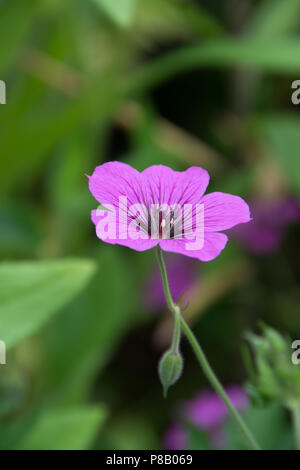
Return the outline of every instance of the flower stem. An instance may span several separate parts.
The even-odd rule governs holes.
[[[297,449],[300,450],[300,408],[296,408],[292,409],[292,415],[294,431],[296,446]]]
[[[171,293],[167,276],[165,264],[163,257],[162,252],[159,245],[156,250],[156,254],[161,273],[163,284],[164,291],[168,306],[171,312],[173,313],[175,322],[174,327],[173,339],[171,349],[173,352],[177,353],[179,349],[180,338],[181,326],[181,314],[180,307],[174,303]]]
[[[176,308],[173,313],[174,313],[174,322],[175,320],[174,327],[173,338],[171,347],[171,351],[176,355],[179,351],[180,340],[181,330],[181,318],[180,309],[177,305]]]
[[[232,403],[225,390],[218,379],[210,365],[199,343],[191,329],[181,315],[180,307],[174,303],[170,290],[166,268],[161,248],[157,245],[156,250],[156,255],[158,260],[166,299],[168,306],[175,318],[175,328],[178,317],[180,320],[181,327],[191,345],[204,373],[211,385],[216,391],[222,399],[228,408],[231,414],[237,423],[252,448],[256,450],[260,449],[259,445],[241,416]]]

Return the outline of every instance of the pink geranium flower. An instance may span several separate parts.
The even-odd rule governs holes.
[[[199,167],[192,167],[182,172],[175,171],[165,165],[156,165],[139,172],[127,164],[115,161],[106,163],[98,166],[89,178],[89,189],[97,201],[108,210],[98,209],[92,211],[92,220],[96,227],[97,236],[105,242],[122,245],[138,251],[144,251],[152,248],[159,244],[162,250],[181,254],[204,261],[208,261],[217,257],[224,248],[228,240],[227,236],[221,232],[241,223],[251,221],[249,208],[246,202],[238,196],[217,192],[204,195],[209,182],[209,176],[206,170]],[[197,240],[197,245],[193,244],[192,240]]]

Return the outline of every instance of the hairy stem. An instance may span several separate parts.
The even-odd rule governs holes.
[[[208,361],[199,343],[194,334],[184,319],[181,314],[180,307],[174,303],[170,290],[166,268],[161,249],[158,245],[156,248],[156,254],[160,269],[164,290],[164,291],[168,306],[175,318],[175,328],[179,317],[181,327],[185,334],[201,366],[203,371],[211,385],[215,389],[226,405],[250,445],[252,449],[259,450],[260,448],[256,440],[241,416],[232,403],[225,390],[215,374]]]

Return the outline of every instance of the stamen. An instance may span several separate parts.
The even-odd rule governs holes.
[[[174,211],[171,210],[170,225],[170,238],[173,239],[174,237],[174,227],[175,229],[174,224],[175,220],[174,219]]]
[[[159,211],[159,238],[162,238],[162,234],[163,228],[165,225],[165,218],[164,220],[162,211]],[[164,226],[163,224],[164,222]]]

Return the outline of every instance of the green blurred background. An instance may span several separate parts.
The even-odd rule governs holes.
[[[88,191],[86,174],[91,174],[95,166],[110,160],[122,160],[141,170],[152,164],[163,163],[181,171],[194,164],[208,169],[211,179],[209,191],[224,191],[267,204],[290,198],[297,202],[300,190],[300,108],[291,103],[292,81],[300,78],[300,0],[63,0],[0,0],[0,79],[6,82],[6,105],[0,105],[0,258],[0,339],[7,343],[7,365],[0,365],[0,448],[35,449],[158,449],[163,447],[163,436],[179,403],[191,397],[207,385],[187,344],[182,342],[185,370],[180,382],[170,390],[168,400],[163,400],[156,367],[162,352],[168,347],[172,325],[164,307],[152,309],[146,284],[156,268],[154,252],[137,253],[123,247],[106,245],[97,239],[89,212],[98,205]],[[297,220],[287,226],[276,248],[256,253],[235,237],[216,261],[196,264],[196,286],[185,313],[223,383],[242,383],[247,376],[241,353],[245,330],[256,329],[258,318],[295,339],[300,337],[299,306],[299,240],[300,228]],[[281,211],[272,216],[271,226],[276,230]]]

